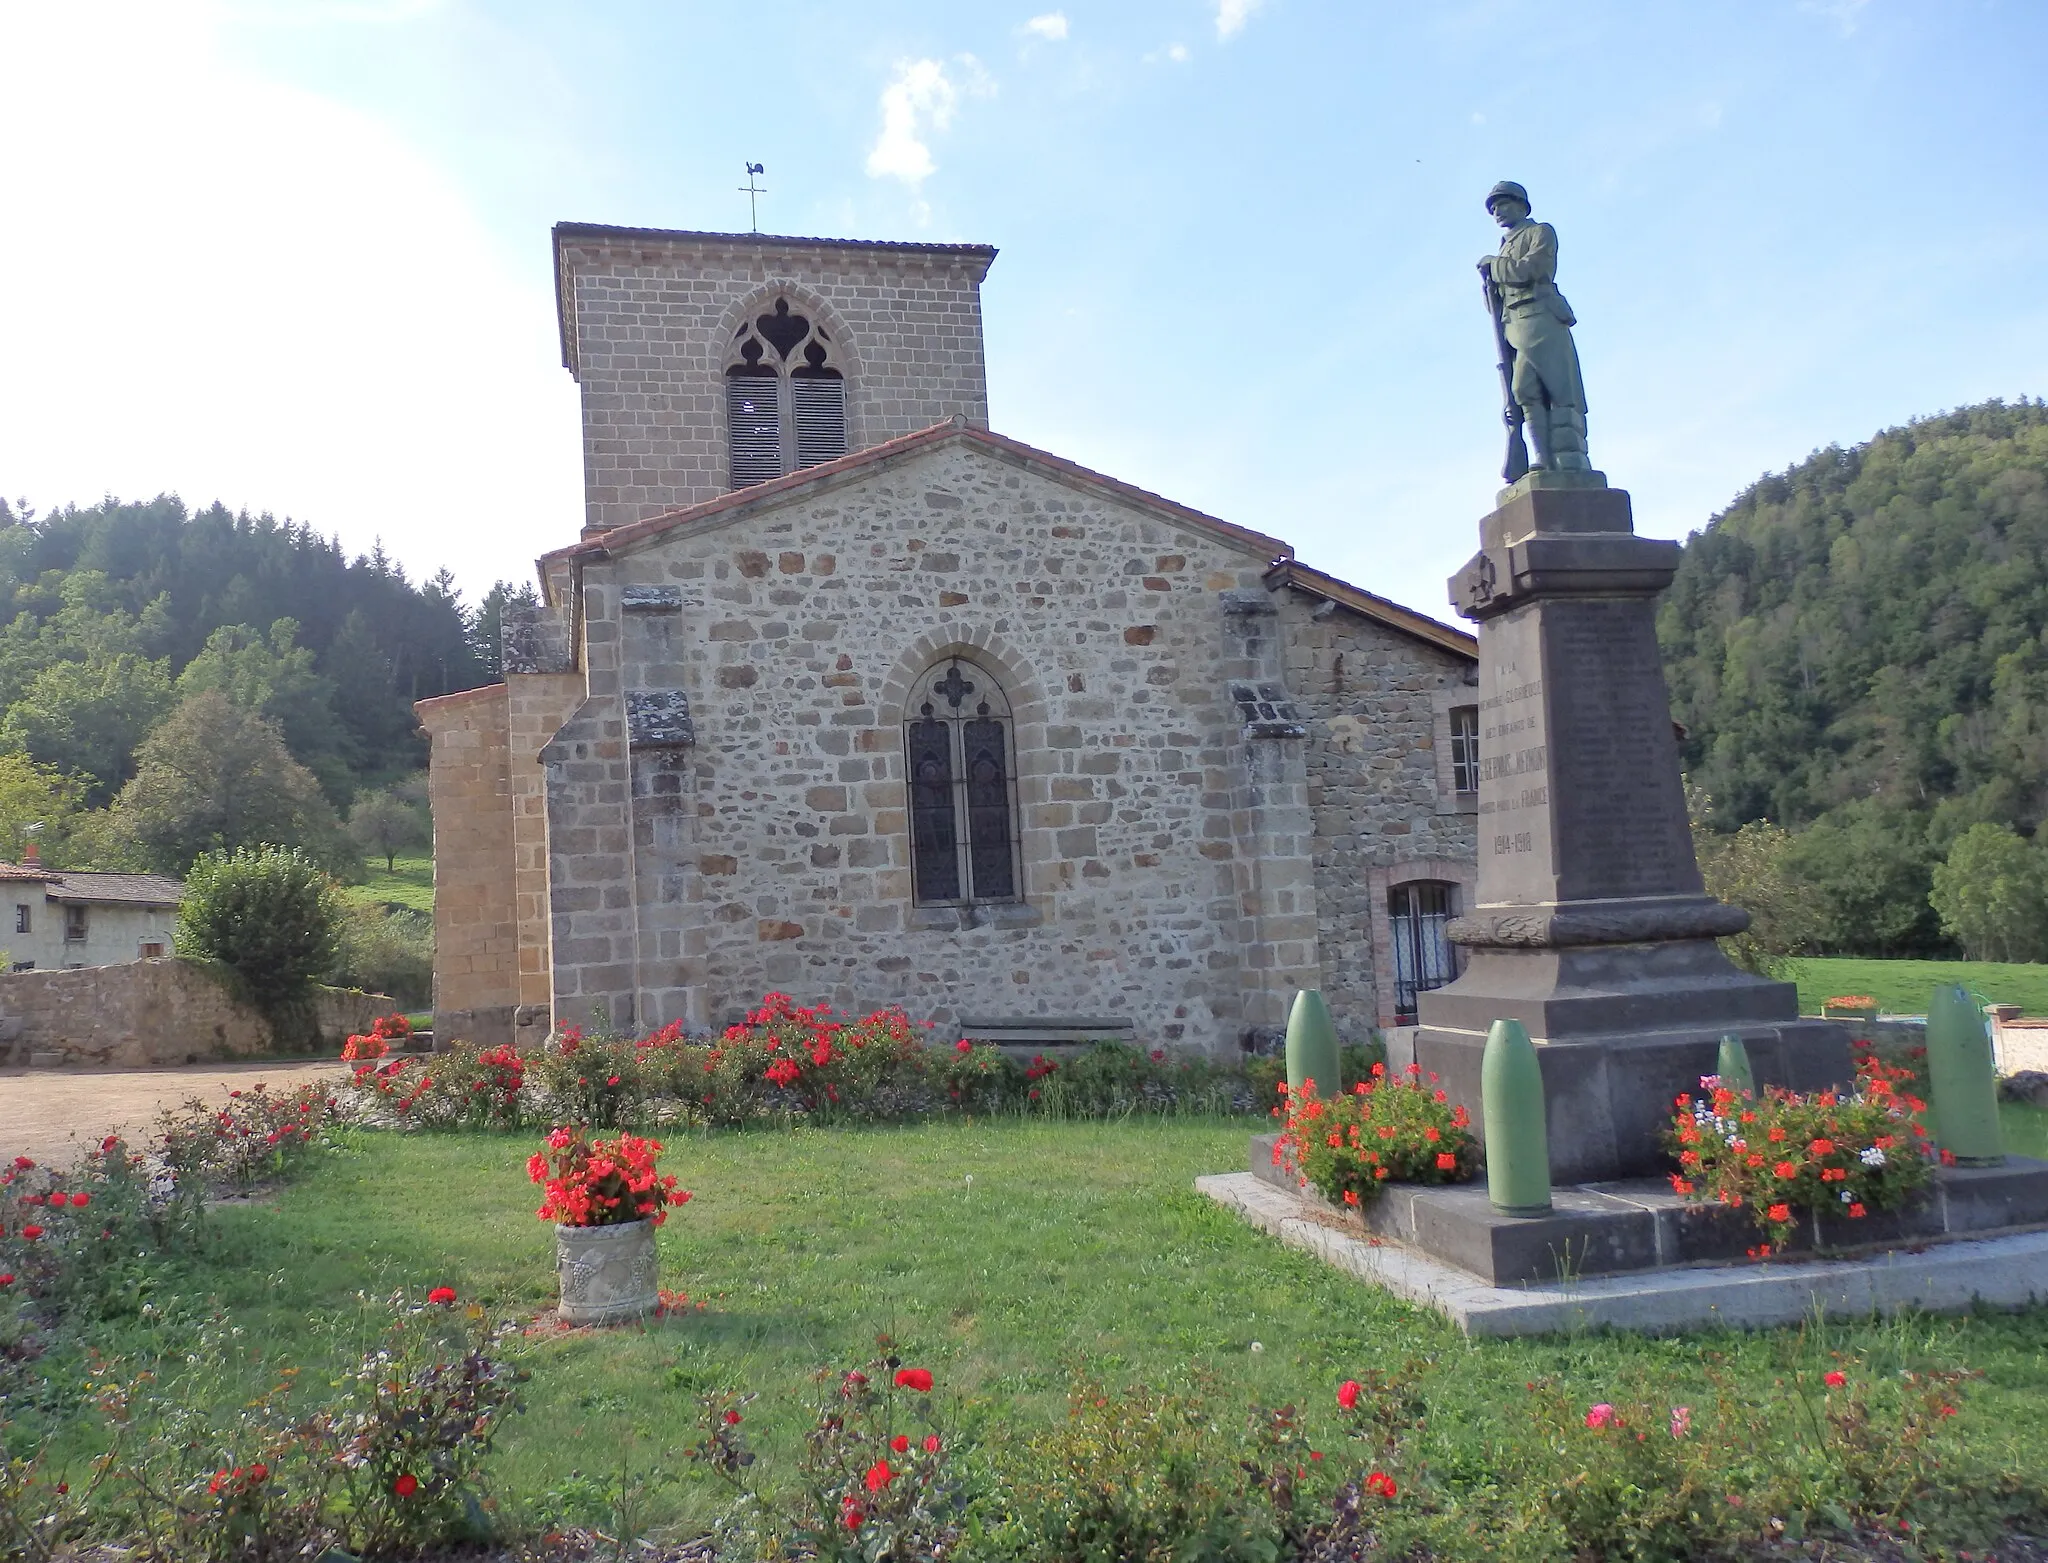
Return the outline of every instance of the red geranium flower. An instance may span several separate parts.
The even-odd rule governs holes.
[[[393,1492],[400,1497],[411,1497],[417,1492],[419,1484],[416,1478],[410,1473],[405,1473],[396,1478],[393,1484]]]
[[[1777,1223],[1787,1222],[1792,1218],[1789,1205],[1782,1203],[1770,1205],[1767,1211],[1767,1219],[1772,1222]]]
[[[899,1454],[907,1452],[909,1448],[909,1440],[907,1436],[899,1434],[890,1440],[890,1448]]]
[[[1455,1170],[1458,1161],[1455,1153],[1443,1152],[1436,1155],[1435,1164],[1438,1170],[1448,1171]]]
[[[27,1240],[34,1240],[43,1235],[44,1229],[39,1225],[32,1224],[23,1227],[21,1235]]]
[[[1847,1377],[1845,1373],[1839,1370],[1831,1370],[1824,1375],[1823,1382],[1828,1388],[1840,1388],[1847,1385]]]
[[[1348,1410],[1355,1409],[1362,1392],[1362,1385],[1357,1380],[1345,1380],[1338,1388],[1337,1399],[1341,1408]]]
[[[919,1368],[905,1368],[897,1371],[895,1378],[896,1385],[921,1393],[928,1392],[933,1388],[933,1375],[927,1370]]]
[[[11,1273],[0,1273],[0,1287],[4,1287],[11,1286],[15,1280],[15,1276]]]
[[[1368,1476],[1365,1484],[1368,1491],[1386,1500],[1391,1500],[1396,1497],[1398,1490],[1395,1480],[1387,1474],[1376,1471]]]
[[[940,1450],[941,1442],[937,1434],[930,1434],[925,1438],[923,1446],[926,1452],[936,1454]]]
[[[433,1289],[428,1293],[427,1300],[430,1304],[441,1305],[453,1305],[457,1300],[457,1292],[452,1287],[442,1286]]]
[[[885,1460],[879,1460],[865,1472],[864,1482],[870,1493],[879,1493],[892,1482],[896,1474]]]

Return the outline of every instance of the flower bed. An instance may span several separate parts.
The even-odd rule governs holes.
[[[1760,1258],[1788,1240],[1802,1216],[1824,1210],[1855,1220],[1906,1206],[1927,1186],[1936,1157],[1919,1117],[1927,1103],[1907,1088],[1914,1071],[1885,1063],[1873,1050],[1857,1054],[1859,1090],[1847,1096],[1831,1091],[1801,1095],[1770,1086],[1760,1095],[1729,1090],[1714,1076],[1703,1077],[1701,1095],[1680,1094],[1667,1142],[1679,1165],[1670,1178],[1675,1192],[1696,1200],[1750,1210],[1771,1240],[1752,1254]]]
[[[568,1027],[536,1050],[461,1045],[430,1058],[386,1057],[358,1048],[348,1091],[384,1121],[409,1128],[508,1127],[539,1123],[582,1123],[600,1129],[632,1124],[675,1124],[729,1127],[803,1119],[814,1122],[907,1122],[944,1114],[1037,1113],[1061,1117],[1102,1117],[1137,1112],[1253,1112],[1271,1102],[1271,1060],[1242,1069],[1106,1041],[1063,1061],[1041,1056],[1023,1065],[998,1048],[966,1040],[937,1044],[897,1007],[851,1019],[771,993],[756,1010],[715,1038],[690,1038],[675,1024],[638,1039],[594,1035]]]
[[[1435,1074],[1424,1076],[1418,1065],[1392,1076],[1381,1063],[1349,1092],[1324,1100],[1310,1079],[1296,1093],[1279,1086],[1287,1105],[1272,1110],[1284,1118],[1285,1128],[1274,1147],[1274,1163],[1292,1172],[1304,1186],[1314,1186],[1328,1198],[1356,1208],[1372,1202],[1389,1181],[1438,1185],[1471,1179],[1479,1169],[1480,1149],[1464,1105],[1450,1103]]]

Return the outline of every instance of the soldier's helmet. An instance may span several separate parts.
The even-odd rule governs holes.
[[[1530,208],[1532,204],[1525,188],[1516,182],[1504,180],[1495,184],[1486,196],[1485,207],[1491,213],[1496,202],[1504,197],[1510,197],[1521,203],[1526,208]]]

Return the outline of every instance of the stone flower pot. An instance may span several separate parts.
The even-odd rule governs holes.
[[[565,1323],[578,1325],[603,1325],[646,1317],[657,1308],[658,1263],[654,1225],[649,1219],[634,1222],[593,1226],[557,1225],[557,1260],[560,1289],[559,1315]]]

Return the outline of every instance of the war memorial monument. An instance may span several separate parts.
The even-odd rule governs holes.
[[[1448,930],[1465,957],[1457,980],[1421,995],[1411,1054],[1486,1131],[1481,1069],[1496,1022],[1519,1022],[1540,1070],[1541,1115],[1528,1099],[1507,1098],[1547,1146],[1548,1197],[1519,1209],[1489,1198],[1487,1181],[1439,1187],[1394,1184],[1362,1213],[1337,1211],[1273,1161],[1273,1135],[1254,1136],[1250,1172],[1199,1179],[1201,1189],[1292,1245],[1452,1316],[1468,1333],[1519,1334],[1591,1326],[1654,1330],[1792,1322],[1809,1315],[2023,1303],[2048,1295],[2048,1163],[1998,1156],[1939,1170],[1922,1205],[1854,1224],[1821,1214],[1793,1247],[1757,1264],[1758,1235],[1746,1212],[1692,1202],[1671,1190],[1665,1138],[1677,1098],[1716,1070],[1723,1037],[1739,1038],[1758,1086],[1813,1092],[1854,1086],[1850,1027],[1799,1016],[1795,986],[1739,970],[1716,942],[1748,927],[1749,913],[1705,893],[1688,826],[1678,749],[1655,631],[1655,605],[1680,563],[1680,544],[1635,535],[1629,495],[1592,467],[1574,314],[1557,285],[1558,239],[1519,184],[1502,181],[1485,198],[1503,239],[1479,267],[1500,364],[1507,451],[1496,508],[1479,522],[1479,549],[1449,582],[1452,605],[1479,626],[1478,874],[1472,905]]]

